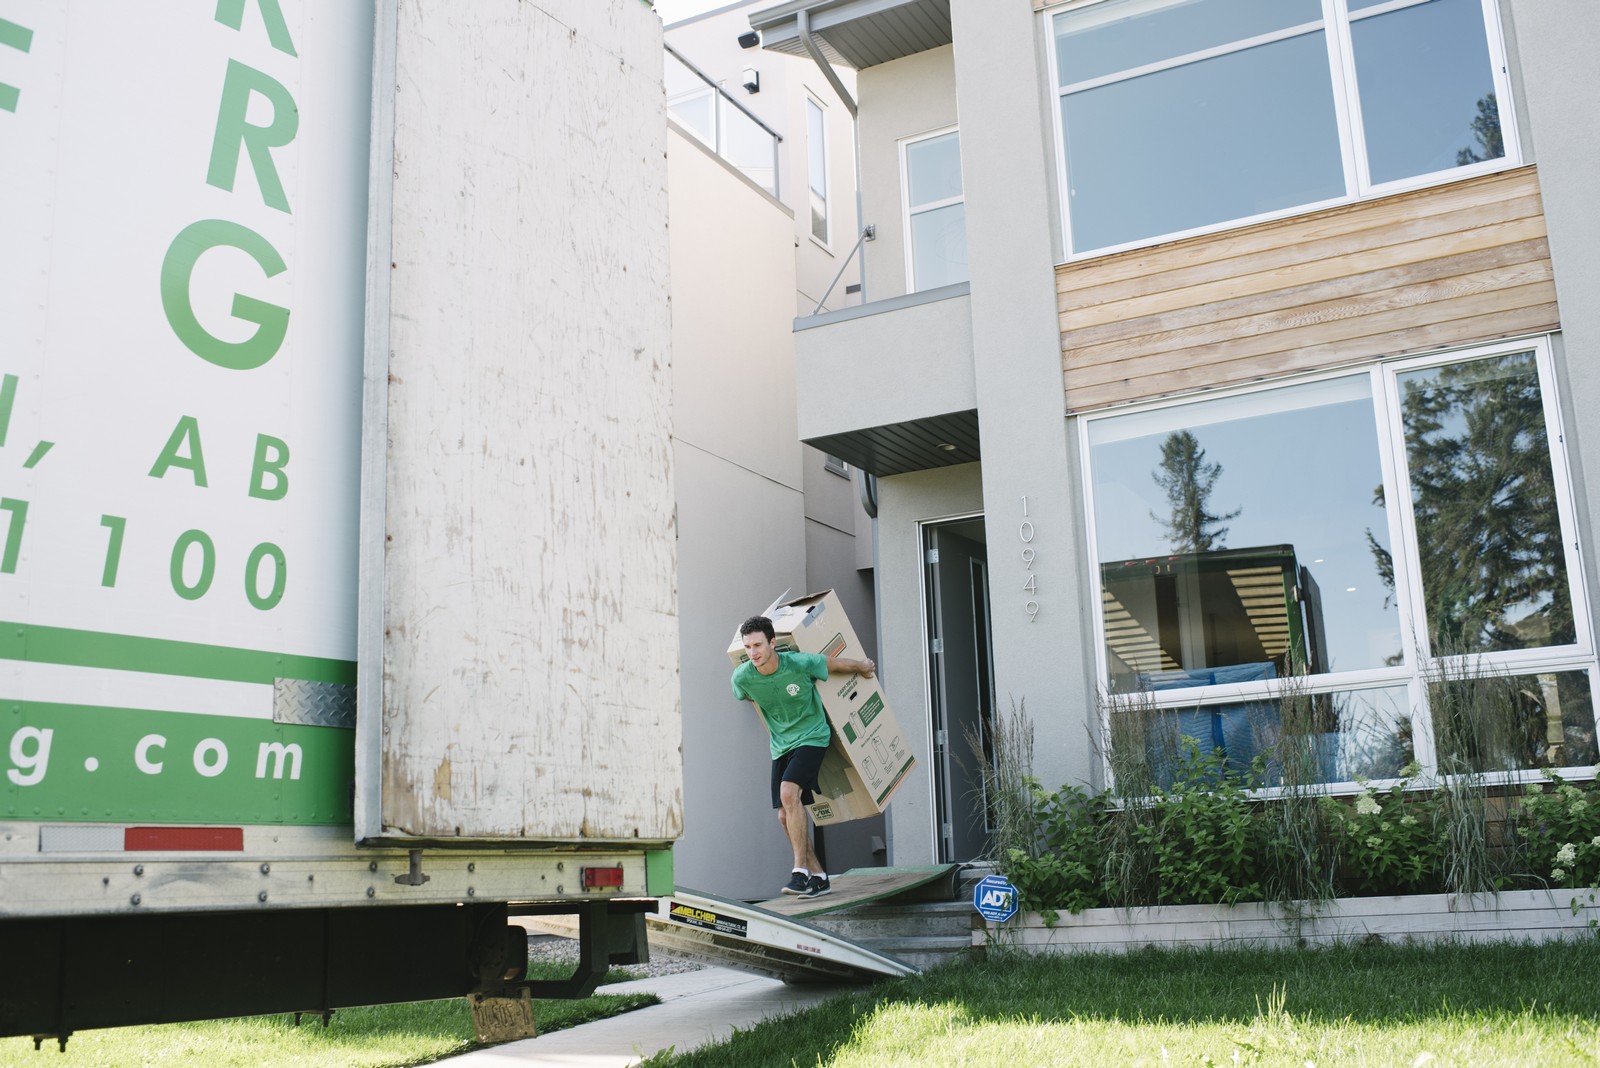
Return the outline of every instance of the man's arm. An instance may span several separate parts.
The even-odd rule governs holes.
[[[837,673],[855,673],[871,679],[875,672],[875,662],[871,659],[855,659],[836,657],[827,657],[827,667],[830,674]]]

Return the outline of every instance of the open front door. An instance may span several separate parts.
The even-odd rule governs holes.
[[[933,700],[934,766],[938,812],[938,859],[949,862],[970,860],[985,854],[990,842],[990,824],[981,768],[992,760],[993,691],[988,579],[983,520],[974,519],[926,526],[929,661]]]

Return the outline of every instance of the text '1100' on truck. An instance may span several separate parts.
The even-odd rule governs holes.
[[[584,936],[574,978],[535,986],[534,996],[584,995],[608,964],[642,952],[642,910],[672,889],[672,848],[682,821],[661,25],[640,0],[374,0],[213,0],[152,5],[25,0],[0,6],[0,690],[0,1035],[65,1036],[85,1028],[479,994],[522,998],[526,940],[518,914],[577,913]]]

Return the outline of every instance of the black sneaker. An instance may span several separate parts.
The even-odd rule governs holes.
[[[792,874],[789,881],[782,889],[782,894],[795,895],[803,895],[808,894],[811,888],[811,879],[806,872],[796,870]]]
[[[809,878],[805,894],[808,897],[816,897],[831,892],[831,882],[826,874],[813,874]]]

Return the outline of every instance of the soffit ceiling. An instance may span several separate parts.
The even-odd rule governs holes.
[[[860,469],[881,477],[974,462],[981,460],[977,411],[971,410],[805,440],[806,444],[845,461]]]
[[[812,36],[829,62],[860,70],[952,43],[950,0],[797,0],[751,14],[751,27],[761,33],[764,49],[807,58],[809,54],[799,36],[799,11],[807,11]]]

